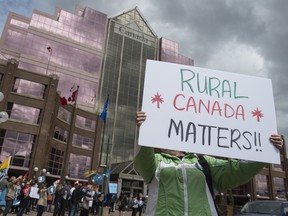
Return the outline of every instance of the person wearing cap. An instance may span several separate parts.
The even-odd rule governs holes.
[[[17,179],[15,176],[11,176],[9,180],[6,185],[7,189],[7,192],[5,197],[6,205],[3,214],[3,216],[6,216],[9,212],[13,204],[15,197],[15,193],[17,186],[17,182],[21,180],[23,177],[24,176],[19,176]]]

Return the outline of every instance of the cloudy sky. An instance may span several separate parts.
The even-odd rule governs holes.
[[[31,18],[33,9],[37,9],[51,14],[54,14],[55,8],[59,7],[73,13],[76,4],[93,8],[99,11],[106,13],[110,17],[114,16],[138,6],[140,10],[158,36],[171,39],[179,43],[181,53],[194,59],[195,66],[251,75],[270,78],[272,79],[277,118],[278,132],[288,137],[288,101],[288,26],[288,0],[282,0],[170,0],[94,0],[0,0],[0,31],[2,32],[9,10]]]

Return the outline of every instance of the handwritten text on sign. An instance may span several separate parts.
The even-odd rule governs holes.
[[[141,126],[139,140],[140,145],[167,149],[171,149],[204,154],[264,162],[279,163],[279,153],[272,145],[269,140],[270,135],[277,133],[274,103],[271,80],[264,78],[255,77],[195,67],[148,60],[146,68],[142,110],[147,113],[147,121]]]

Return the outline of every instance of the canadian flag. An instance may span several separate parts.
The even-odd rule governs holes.
[[[77,86],[74,84],[70,90],[68,95],[66,96],[61,97],[60,100],[62,106],[64,106],[68,104],[70,104],[76,101],[77,92],[78,90],[78,86]]]

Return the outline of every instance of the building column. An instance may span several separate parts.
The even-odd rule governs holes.
[[[143,196],[145,197],[147,194],[147,190],[148,188],[146,183],[144,181],[143,183]]]
[[[122,189],[122,178],[118,177],[117,188],[117,197],[119,197],[121,193]]]
[[[48,154],[47,149],[48,142],[50,134],[49,133],[51,125],[52,120],[55,110],[54,111],[57,95],[57,88],[59,79],[57,75],[52,75],[50,78],[49,84],[46,85],[45,106],[41,111],[43,112],[43,113],[40,120],[40,126],[36,141],[34,145],[35,147],[33,150],[29,170],[32,174],[34,167],[38,167],[41,170],[45,168],[46,169],[47,164],[44,163],[48,161],[43,160],[47,155]]]

